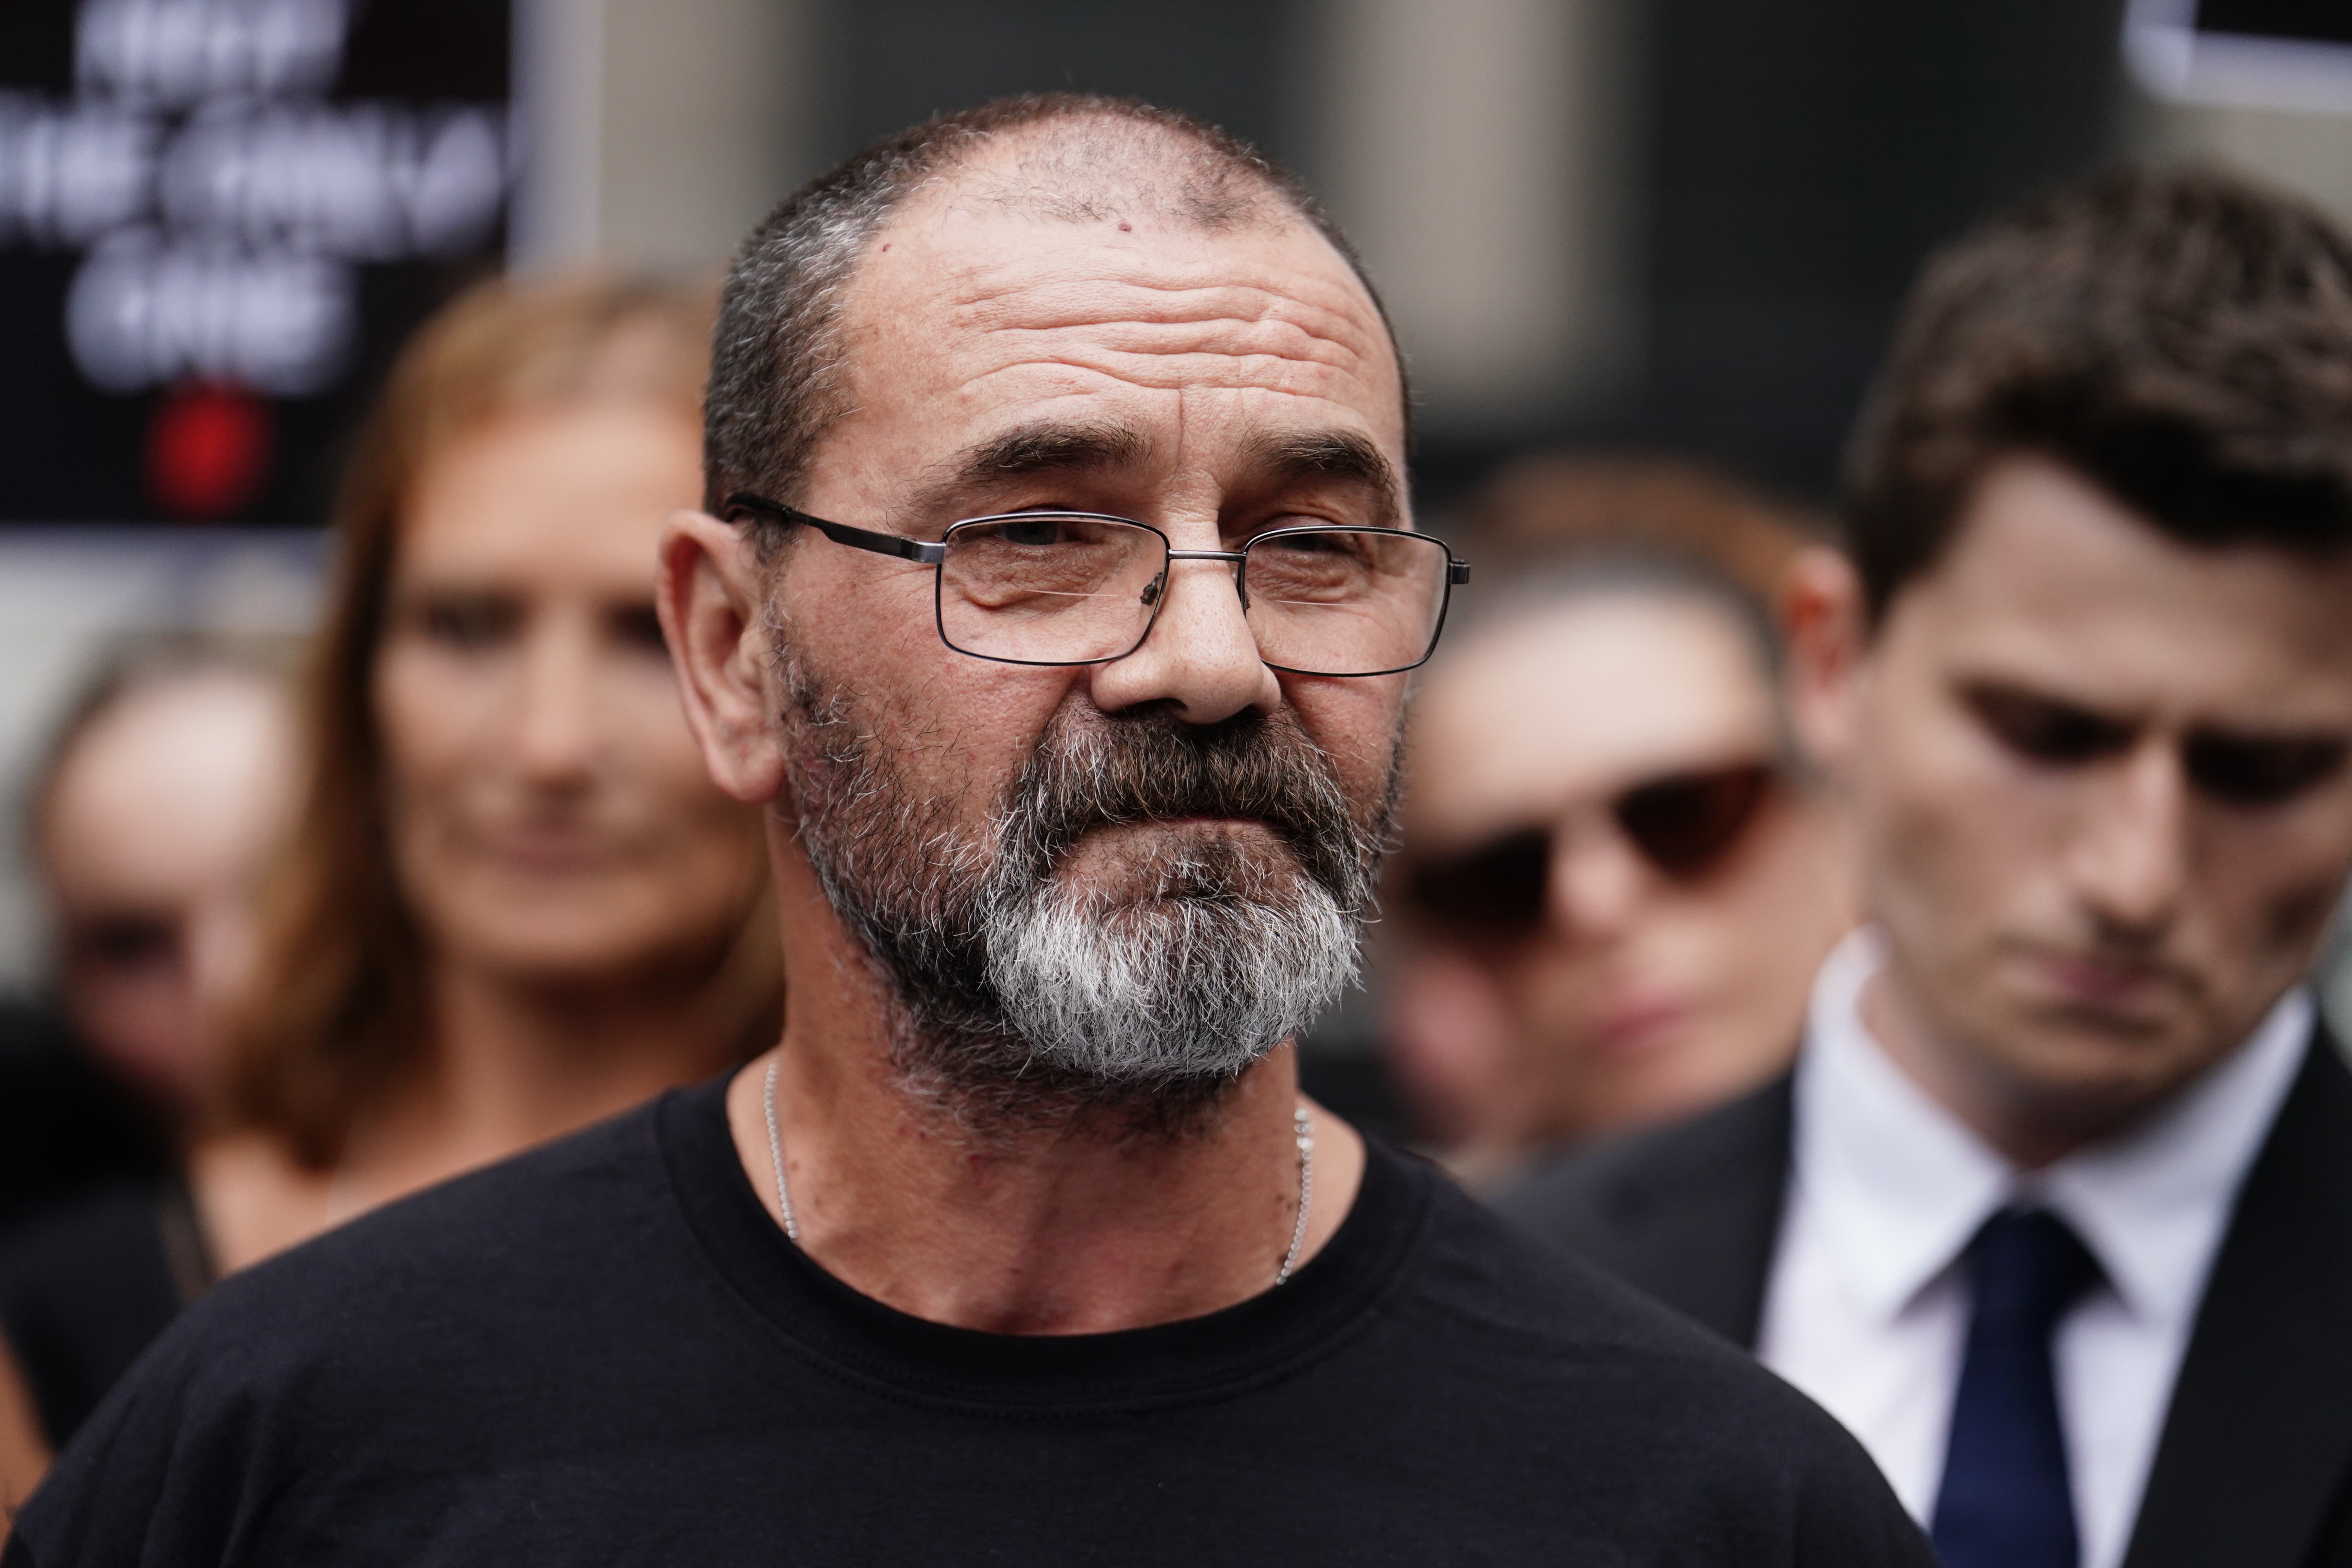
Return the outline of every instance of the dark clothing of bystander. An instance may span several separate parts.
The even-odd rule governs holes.
[[[2324,1026],[2306,1041],[2300,1070],[2237,1197],[2174,1387],[2123,1568],[2352,1568],[2352,1071]],[[1741,1346],[1755,1345],[1791,1178],[1795,1100],[1788,1077],[1729,1106],[1560,1162],[1502,1200],[1503,1212],[1530,1231],[1605,1268]]]
[[[172,1156],[162,1129],[130,1093],[107,1078],[54,1012],[23,1004],[0,1004],[0,1233],[38,1212],[104,1184],[127,1178],[158,1179],[169,1169]]]
[[[53,1448],[61,1448],[114,1384],[188,1303],[212,1282],[215,1272],[186,1186],[179,1181],[124,1181],[100,1186],[31,1219],[0,1240],[0,1334],[29,1388],[45,1434]]]

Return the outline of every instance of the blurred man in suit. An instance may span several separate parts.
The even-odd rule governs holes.
[[[2212,173],[2120,175],[2050,197],[1987,226],[1935,260],[1918,287],[1853,454],[1846,509],[1853,556],[1809,561],[1788,604],[1797,722],[1856,811],[1867,925],[1822,967],[1795,1073],[1733,1107],[1549,1171],[1509,1200],[1517,1215],[1747,1344],[1855,1430],[1953,1568],[2137,1568],[2352,1563],[2352,1083],[2302,981],[2352,861],[2352,246],[2312,209]]]

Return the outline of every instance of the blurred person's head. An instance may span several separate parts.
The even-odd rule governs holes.
[[[1707,472],[1661,459],[1544,458],[1508,469],[1470,510],[1482,536],[1512,552],[1516,584],[1458,633],[1415,697],[1404,841],[1391,903],[1399,926],[1384,973],[1391,1069],[1418,1121],[1474,1169],[1549,1142],[1668,1119],[1737,1095],[1782,1068],[1793,1048],[1814,967],[1852,919],[1843,840],[1832,810],[1790,751],[1778,692],[1778,651],[1768,602],[1811,521]]]
[[[436,1046],[436,996],[452,978],[591,1008],[635,992],[705,986],[742,967],[751,1027],[774,958],[745,926],[765,880],[757,817],[710,785],[681,715],[652,599],[655,549],[664,518],[700,491],[698,400],[713,303],[705,291],[585,279],[480,287],[430,321],[397,363],[350,466],[335,515],[341,559],[302,710],[313,782],[274,893],[263,975],[235,1063],[238,1109],[313,1165],[330,1162],[362,1102],[418,1068]]]
[[[1906,1068],[2013,1157],[2034,1163],[2124,1128],[2237,1046],[2308,966],[2352,858],[2352,246],[2309,205],[2213,172],[2118,174],[2053,195],[1994,220],[1935,257],[1916,288],[1851,455],[1846,511],[1854,563],[1811,560],[1790,601],[1803,731],[1852,797],[1867,912],[1884,929],[1889,963],[1865,1000],[1865,1016]]]
[[[221,1028],[253,961],[255,883],[296,788],[285,679],[271,649],[176,636],[137,642],[111,658],[61,727],[34,788],[31,843],[54,919],[59,998],[83,1044],[112,1075],[171,1121],[186,1121],[208,1100]]]

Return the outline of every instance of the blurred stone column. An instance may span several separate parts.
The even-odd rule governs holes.
[[[1396,320],[1430,423],[1441,428],[1549,423],[1528,417],[1534,405],[1547,416],[1621,386],[1640,348],[1637,259],[1634,251],[1639,73],[1631,0],[1322,0],[1306,52],[1316,106],[1314,171],[1333,211],[1359,246]]]
[[[804,0],[517,0],[518,79],[532,174],[518,202],[512,259],[524,269],[598,260],[625,268],[675,272],[718,268],[758,219],[810,173],[809,85],[814,74]]]

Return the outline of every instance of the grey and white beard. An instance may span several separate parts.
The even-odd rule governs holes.
[[[922,797],[853,707],[787,658],[789,754],[803,844],[826,897],[886,979],[896,1004],[894,1062],[905,1080],[973,1131],[1013,1131],[1109,1111],[1126,1132],[1178,1133],[1213,1115],[1244,1071],[1334,1004],[1357,975],[1360,927],[1396,805],[1394,752],[1381,797],[1355,811],[1328,759],[1287,716],[1244,715],[1217,726],[1189,726],[1164,713],[1108,717],[1074,703],[1057,715],[1022,773],[981,825],[957,822],[952,803]],[[1066,875],[1068,855],[1095,830],[1189,817],[1258,819],[1271,835],[1216,827],[1162,828],[1077,882]]]
[[[1357,974],[1357,916],[1322,884],[1307,881],[1287,898],[1234,892],[1254,872],[1228,845],[1213,843],[1176,850],[1150,869],[1150,889],[1125,906],[1055,881],[987,903],[982,930],[987,975],[1009,1032],[1027,1043],[1034,1059],[1097,1082],[1150,1086],[1234,1077],[1330,1006]]]

